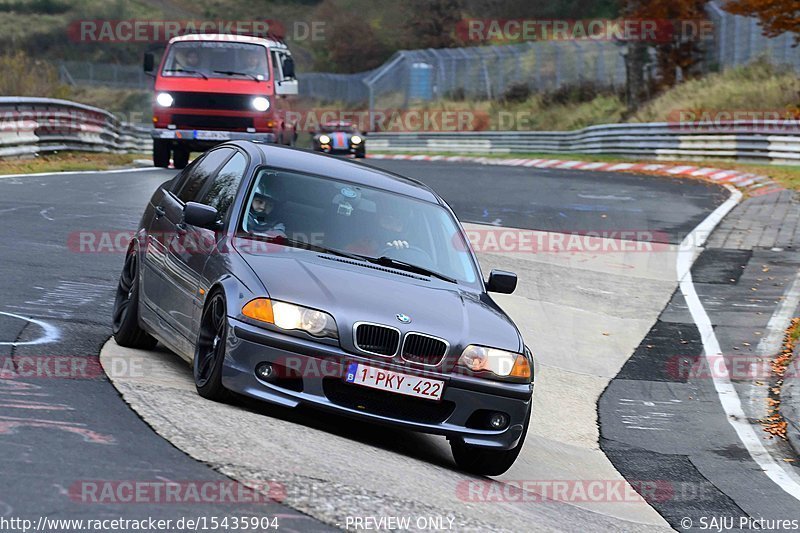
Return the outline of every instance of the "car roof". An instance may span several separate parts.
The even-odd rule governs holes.
[[[252,36],[248,35],[232,34],[196,34],[192,33],[174,37],[170,39],[169,44],[179,42],[194,41],[198,42],[217,41],[223,41],[239,43],[248,43],[257,44],[273,48],[287,48],[285,44],[279,40]]]
[[[249,152],[257,151],[261,154],[263,163],[270,166],[323,176],[398,193],[433,203],[442,204],[436,193],[422,182],[375,167],[343,158],[301,149],[250,141],[235,141],[231,143],[238,146]]]

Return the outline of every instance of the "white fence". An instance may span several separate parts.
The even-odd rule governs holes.
[[[64,100],[27,97],[0,97],[0,157],[69,150],[101,152],[151,152],[152,142],[147,128],[121,122],[108,111]]]

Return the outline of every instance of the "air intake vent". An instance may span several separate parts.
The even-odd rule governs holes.
[[[358,323],[355,328],[355,346],[360,350],[367,353],[378,355],[385,357],[393,357],[397,352],[400,339],[400,333],[397,329],[381,325],[365,323]]]
[[[406,334],[403,344],[401,355],[402,359],[412,363],[428,366],[435,366],[440,364],[447,352],[449,346],[447,342],[438,338],[414,332]]]

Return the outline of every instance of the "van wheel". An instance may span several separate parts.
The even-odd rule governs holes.
[[[173,152],[173,163],[175,169],[182,169],[186,167],[188,163],[190,154],[190,150],[187,148],[176,147]]]
[[[170,152],[170,146],[168,142],[163,140],[153,140],[153,163],[155,167],[167,168],[169,166]]]

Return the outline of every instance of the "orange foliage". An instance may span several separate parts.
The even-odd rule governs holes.
[[[724,10],[738,15],[759,17],[765,35],[772,37],[779,35],[785,32],[797,32],[795,39],[800,43],[800,3],[796,0],[733,0],[724,5]]]

